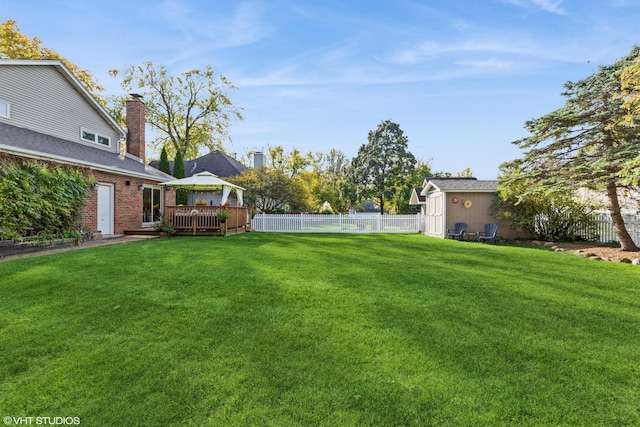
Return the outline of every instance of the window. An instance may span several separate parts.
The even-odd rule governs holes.
[[[110,138],[87,129],[81,128],[81,140],[96,143],[106,146],[110,146]]]
[[[145,187],[143,190],[143,210],[142,214],[143,218],[143,223],[148,223],[158,221],[160,220],[161,210],[161,191],[159,188]]]
[[[10,105],[8,102],[0,100],[0,117],[9,118],[10,118]]]

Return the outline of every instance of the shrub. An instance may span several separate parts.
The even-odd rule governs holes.
[[[536,238],[547,241],[571,241],[582,240],[584,235],[597,237],[595,220],[591,214],[591,209],[587,206],[567,197],[534,197],[518,200],[507,198],[500,194],[493,203],[491,209],[496,218],[506,222],[514,229],[527,231]]]
[[[55,235],[67,231],[78,230],[80,212],[85,200],[89,186],[93,182],[92,178],[86,176],[82,170],[35,161],[5,160],[0,165],[0,218],[4,218],[0,232],[0,238],[6,239],[43,234]]]

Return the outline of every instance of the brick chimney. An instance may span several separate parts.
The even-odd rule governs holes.
[[[145,115],[145,105],[142,100],[142,96],[137,94],[131,94],[131,99],[126,99],[126,116],[127,138],[127,144],[126,149],[127,153],[131,154],[141,159],[144,164],[146,161],[145,125],[146,124]]]

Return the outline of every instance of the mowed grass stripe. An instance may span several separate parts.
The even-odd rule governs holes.
[[[227,238],[176,238],[115,245],[0,263],[0,343],[0,414],[12,416],[79,416],[84,425],[628,425],[640,423],[640,269],[633,266],[598,262],[545,250],[432,239],[419,235],[330,235],[249,233]]]

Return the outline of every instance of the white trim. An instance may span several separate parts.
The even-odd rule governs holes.
[[[3,109],[0,109],[0,117],[8,119],[12,118],[11,117],[11,104],[7,101],[0,99],[0,105],[4,104],[3,105],[5,106],[4,109],[6,111],[6,114],[3,114],[2,111]]]

